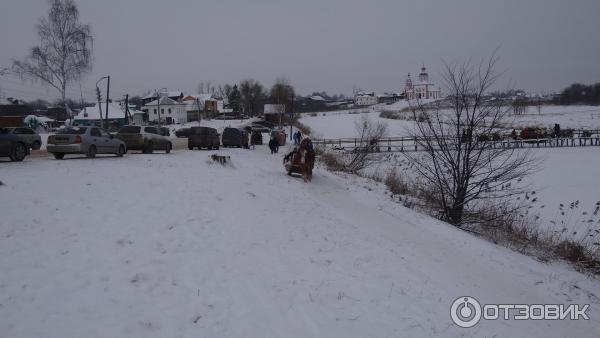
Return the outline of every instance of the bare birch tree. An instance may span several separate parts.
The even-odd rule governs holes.
[[[497,59],[494,55],[490,59],[475,66],[468,62],[458,65],[445,64],[442,75],[451,104],[449,110],[429,105],[426,109],[421,102],[411,108],[416,121],[414,136],[420,148],[424,148],[425,152],[404,154],[414,166],[418,175],[426,182],[444,219],[450,223],[459,226],[470,220],[466,215],[466,208],[484,199],[502,199],[521,192],[517,187],[516,181],[530,173],[536,168],[537,161],[528,150],[511,147],[504,147],[494,143],[492,135],[500,131],[502,119],[509,114],[511,108],[491,100],[486,100],[485,94],[500,76],[494,70]],[[417,119],[417,115],[425,118]]]
[[[13,60],[13,70],[21,76],[40,81],[56,89],[60,93],[63,104],[66,100],[66,88],[70,83],[79,79],[91,69],[92,61],[92,45],[93,39],[90,26],[79,23],[79,12],[73,0],[51,0],[47,17],[40,19],[37,28],[40,44],[32,48],[29,56],[21,61]]]

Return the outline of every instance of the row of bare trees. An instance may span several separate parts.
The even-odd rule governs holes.
[[[295,93],[295,89],[285,77],[278,77],[270,89],[266,89],[261,83],[254,79],[250,78],[243,80],[238,84],[231,85],[227,84],[214,87],[210,87],[210,82],[202,82],[199,86],[200,93],[209,93],[216,97],[226,99],[230,107],[235,112],[239,112],[244,113],[250,116],[255,116],[262,113],[264,103],[274,103],[285,104],[287,112],[291,111]],[[206,88],[210,88],[210,92],[206,92]]]

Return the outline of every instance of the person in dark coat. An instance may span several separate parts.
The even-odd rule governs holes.
[[[301,142],[302,138],[302,134],[300,130],[298,130],[294,135],[294,144],[298,145]]]
[[[271,154],[277,153],[278,149],[278,141],[274,138],[276,137],[272,137],[269,142],[268,144],[271,151]]]
[[[561,135],[560,125],[559,124],[555,124],[554,127],[554,134],[555,138],[559,138]]]

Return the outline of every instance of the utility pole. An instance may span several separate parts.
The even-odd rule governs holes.
[[[99,116],[101,122],[102,120],[101,101],[101,94],[100,90],[96,85],[96,92],[98,104],[99,112]]]
[[[96,83],[96,91],[98,102],[100,117],[100,124],[102,124],[102,120],[101,101],[101,93],[98,85],[100,81],[101,81],[104,79],[110,79],[110,77],[108,76],[103,76],[105,77],[101,77]],[[106,110],[108,114],[108,90],[109,88],[107,84],[107,97]]]
[[[108,129],[108,112],[109,98],[110,80],[110,76],[107,76],[107,93],[105,109],[105,124],[104,128],[107,129]]]
[[[291,98],[291,102],[290,119],[290,140],[294,139],[293,138],[293,131],[294,113],[294,95],[292,94]]]
[[[197,98],[196,99],[198,110],[198,125],[200,125],[201,117],[200,104],[199,97]]]
[[[160,98],[161,100],[160,94],[157,89],[156,96],[157,96],[157,100],[158,118],[158,125],[160,128],[161,124],[161,120],[160,103]]]
[[[126,94],[125,97],[125,118],[127,122],[127,124],[130,124],[130,115],[129,111],[128,96],[130,95]]]

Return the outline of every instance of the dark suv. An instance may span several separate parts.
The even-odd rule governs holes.
[[[223,130],[222,137],[222,143],[223,147],[241,147],[248,148],[248,134],[246,130],[236,128],[228,127]]]
[[[216,129],[207,127],[191,127],[188,137],[188,149],[192,150],[196,147],[199,149],[203,148],[212,149],[219,149],[220,143],[220,138],[218,133]]]

